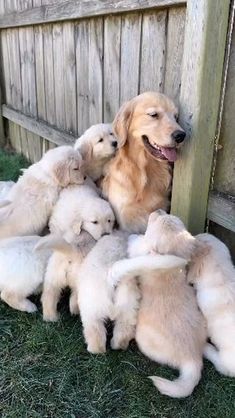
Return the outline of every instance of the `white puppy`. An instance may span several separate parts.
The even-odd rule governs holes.
[[[199,306],[207,321],[208,330],[208,334],[213,344],[215,344],[216,348],[210,344],[207,345],[204,352],[205,357],[211,361],[219,372],[229,376],[235,377],[235,270],[233,266],[228,248],[219,240],[213,236],[208,234],[201,234],[195,237],[197,246],[189,269],[188,280],[193,283],[197,291],[197,298]]]
[[[150,215],[146,235],[131,239],[129,251],[132,255],[157,250],[161,255],[151,254],[130,259],[122,260],[114,264],[110,272],[111,279],[117,282],[122,278],[138,276],[142,295],[136,329],[136,341],[140,350],[151,359],[163,364],[167,364],[180,370],[180,377],[172,381],[156,376],[150,377],[161,393],[173,397],[182,397],[189,396],[200,380],[202,364],[202,356],[206,338],[206,331],[203,318],[197,307],[196,299],[193,289],[187,284],[185,267],[186,261],[181,258],[185,253],[187,258],[194,247],[183,236],[188,233],[181,221],[175,217],[164,214],[160,211],[161,215],[155,212]]]
[[[76,240],[79,245],[72,245],[67,243],[63,238],[53,235],[47,237],[43,237],[36,246],[36,250],[40,250],[45,248],[49,248],[53,249],[53,253],[50,258],[48,263],[44,280],[43,291],[41,299],[43,308],[43,319],[46,321],[57,321],[59,317],[57,310],[57,305],[60,298],[61,290],[68,286],[71,290],[69,305],[71,314],[74,315],[79,313],[79,309],[77,301],[77,287],[76,283],[79,278],[79,269],[83,260],[90,250],[92,249],[96,242],[88,233],[82,232]]]
[[[115,321],[111,345],[113,349],[126,349],[131,339],[134,338],[139,296],[139,291],[135,280],[131,279],[123,280],[115,291],[113,286],[107,280],[109,270],[114,262],[126,256],[127,246],[127,234],[120,232],[116,232],[108,236],[105,236],[100,239],[89,253],[83,262],[79,272],[78,289],[78,302],[88,351],[92,353],[104,353],[106,350],[106,337],[105,320],[110,319]]]
[[[79,236],[80,231],[84,230],[91,234],[91,235],[96,241],[104,234],[110,233],[112,231],[115,219],[114,214],[110,205],[106,200],[100,198],[96,187],[92,181],[88,178],[83,185],[77,186],[70,186],[62,191],[58,200],[53,210],[49,223],[50,232],[54,234],[61,235],[69,242],[75,243],[75,236]]]
[[[41,238],[38,236],[29,236],[25,237],[14,237],[5,239],[0,241],[0,285],[1,299],[13,308],[21,311],[34,312],[37,310],[36,305],[26,298],[31,295],[37,293],[42,284],[47,262],[51,253],[49,250],[43,251],[37,254],[33,252],[34,247]]]
[[[25,235],[40,234],[46,225],[62,188],[66,187],[70,184],[82,184],[84,180],[83,169],[83,161],[81,155],[70,146],[62,146],[48,151],[39,162],[26,169],[18,181],[9,192],[7,198],[9,201],[7,206],[0,208],[0,238],[19,235]]]
[[[105,171],[105,167],[110,159],[114,156],[118,146],[118,140],[114,136],[111,124],[105,124],[101,123],[101,124],[94,125],[87,129],[81,137],[77,139],[75,144],[75,148],[79,151],[88,164],[86,170],[88,175],[95,181],[99,179],[103,176]]]

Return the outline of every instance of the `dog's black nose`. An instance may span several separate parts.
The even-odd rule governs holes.
[[[112,146],[116,148],[118,144],[117,141],[113,141],[112,144]]]
[[[186,136],[186,133],[182,130],[177,130],[175,131],[171,134],[172,138],[176,143],[180,143],[183,142]]]

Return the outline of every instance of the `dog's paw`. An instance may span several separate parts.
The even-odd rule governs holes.
[[[130,339],[128,338],[122,337],[124,338],[116,338],[115,336],[111,339],[110,344],[112,349],[115,350],[127,350],[127,349],[129,345]]]
[[[88,349],[86,350],[92,354],[102,354],[106,353],[106,346],[101,344],[98,345],[94,344],[88,344],[87,348]]]
[[[29,313],[33,313],[37,312],[38,309],[36,305],[33,303],[29,301],[26,301],[25,304],[25,311]]]
[[[119,281],[121,276],[120,275],[120,269],[119,262],[115,262],[112,267],[109,269],[108,273],[107,280],[110,285],[114,287],[118,284]]]
[[[55,314],[49,314],[51,315],[45,314],[43,314],[43,320],[46,322],[57,322],[59,319],[59,314],[57,313],[53,313]]]

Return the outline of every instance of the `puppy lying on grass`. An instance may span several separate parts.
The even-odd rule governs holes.
[[[173,397],[185,397],[190,395],[200,380],[202,365],[202,355],[206,340],[206,331],[203,318],[198,309],[195,295],[192,287],[187,284],[185,267],[186,260],[178,257],[188,257],[195,247],[187,239],[187,232],[180,220],[169,215],[162,215],[162,211],[156,211],[150,215],[146,234],[130,240],[129,253],[136,258],[121,260],[114,264],[110,272],[110,280],[115,284],[122,280],[138,276],[142,298],[140,303],[135,336],[139,349],[152,360],[180,369],[180,377],[172,381],[156,376],[150,378],[161,393]],[[155,250],[164,255],[156,255],[147,253]],[[172,222],[172,218],[177,219],[176,223]],[[159,258],[163,256],[164,264]],[[149,255],[140,256],[141,253]],[[167,254],[175,254],[171,256]]]
[[[4,238],[12,236],[40,234],[46,226],[60,192],[62,188],[66,187],[70,184],[80,184],[84,183],[83,162],[81,155],[70,146],[62,146],[48,151],[39,162],[34,164],[24,171],[23,175],[19,179],[17,183],[12,187],[7,196],[8,201],[2,202],[0,210],[0,238]]]
[[[87,163],[86,171],[89,176],[95,181],[101,178],[105,173],[105,168],[110,159],[113,157],[118,147],[118,141],[113,132],[111,124],[105,124],[101,123],[101,124],[94,125],[87,129],[81,137],[77,139],[75,145],[75,149],[79,151]]]
[[[26,236],[24,237],[13,237],[1,240],[0,243],[0,285],[1,299],[14,309],[30,313],[36,311],[37,307],[28,298],[28,296],[39,292],[42,284],[48,260],[51,254],[51,250],[42,251],[36,255],[33,250],[35,246],[40,240],[40,236]]]
[[[111,233],[113,228],[115,218],[112,209],[108,202],[99,197],[94,184],[88,178],[83,185],[69,187],[62,192],[53,212],[50,222],[50,228],[53,234],[41,239],[36,248],[54,248],[53,253],[49,261],[45,276],[42,298],[43,310],[43,319],[49,321],[55,321],[58,319],[57,306],[62,288],[69,286],[71,290],[70,303],[70,310],[71,314],[78,314],[77,295],[77,291],[76,286],[79,279],[79,269],[82,262],[85,257],[95,244],[96,240],[100,239],[102,235]],[[61,241],[62,236],[65,240]]]

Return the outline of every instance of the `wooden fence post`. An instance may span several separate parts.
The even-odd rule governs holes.
[[[207,211],[207,206],[214,147],[220,100],[220,96],[223,74],[223,67],[226,45],[226,38],[229,18],[230,0],[188,0],[187,5],[185,37],[180,102],[180,121],[188,133],[189,138],[182,150],[181,157],[175,164],[172,195],[172,205],[171,212],[181,218],[192,233],[196,234],[204,230]]]

